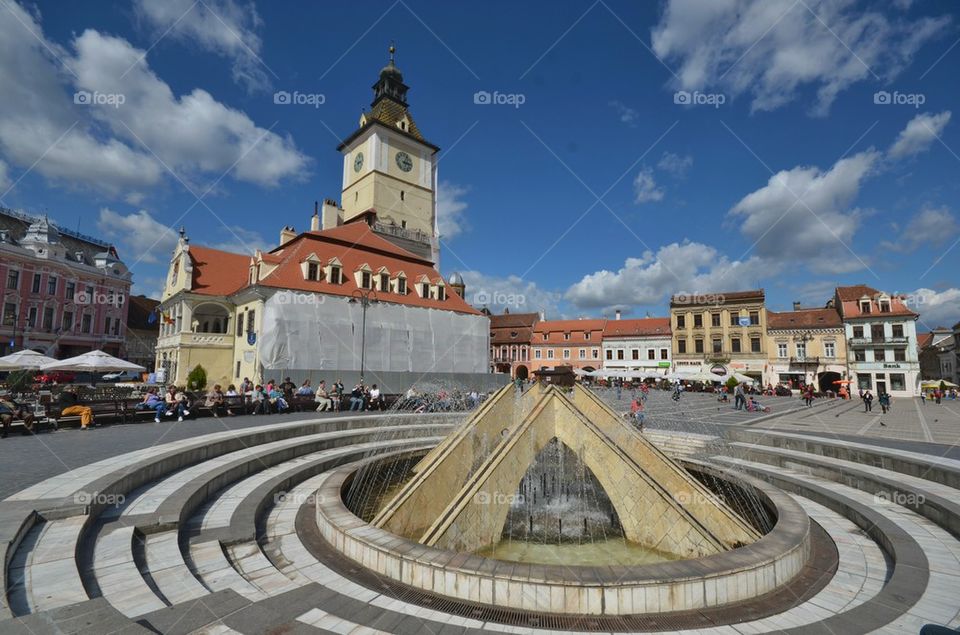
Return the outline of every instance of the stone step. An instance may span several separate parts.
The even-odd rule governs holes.
[[[155,584],[168,602],[173,605],[204,597],[211,592],[195,578],[184,560],[179,541],[179,532],[174,530],[145,536],[145,556],[147,568]]]
[[[193,543],[189,546],[190,569],[204,586],[214,592],[219,591],[231,590],[251,601],[258,601],[266,598],[267,594],[258,587],[246,579],[236,570],[227,557],[219,540],[205,542]]]
[[[928,518],[951,533],[955,538],[960,538],[960,491],[937,482],[877,467],[865,467],[855,462],[778,447],[737,442],[729,444],[730,451],[735,455],[776,466],[791,468],[844,484],[872,494],[876,505],[896,504],[904,506]]]
[[[6,620],[0,620],[0,633],[7,635],[101,635],[107,633],[122,635],[154,635],[155,631],[134,622],[119,612],[105,598],[96,598],[53,609],[44,610],[33,614]]]
[[[69,518],[39,522],[27,535],[14,555],[8,570],[8,596],[10,600],[10,609],[15,616],[55,609],[90,599],[84,587],[76,560],[77,544],[89,518],[85,516],[75,516]]]
[[[94,548],[93,572],[101,593],[118,611],[130,618],[164,608],[167,604],[147,583],[140,571],[134,557],[134,542],[140,540],[134,527],[120,527],[108,532],[99,534]]]

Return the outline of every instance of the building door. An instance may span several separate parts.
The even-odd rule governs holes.
[[[876,383],[877,388],[876,392],[877,396],[886,392],[886,379],[878,379]]]

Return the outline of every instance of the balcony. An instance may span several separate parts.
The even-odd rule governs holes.
[[[849,346],[856,348],[861,347],[899,345],[907,345],[909,341],[907,337],[903,336],[893,337],[874,338],[866,337],[855,337],[848,340]]]

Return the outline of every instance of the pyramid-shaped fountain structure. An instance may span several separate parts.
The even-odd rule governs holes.
[[[518,398],[511,385],[502,389],[451,435],[427,454],[414,468],[414,475],[378,513],[371,524],[431,547],[462,552],[475,552],[499,541],[514,493],[539,452],[554,439],[570,448],[599,481],[617,513],[626,540],[681,558],[695,558],[719,553],[759,540],[760,533],[686,470],[664,454],[588,390],[578,386],[568,394],[558,387],[536,385]]]

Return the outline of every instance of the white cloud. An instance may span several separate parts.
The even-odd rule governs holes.
[[[648,167],[643,167],[637,175],[634,180],[635,203],[640,204],[652,201],[661,201],[664,197],[664,193],[663,189],[658,187],[655,181],[652,168]]]
[[[226,236],[226,240],[208,245],[213,248],[233,253],[253,255],[256,250],[268,251],[275,246],[268,241],[258,232],[234,225],[228,228],[221,226],[221,234]]]
[[[801,166],[779,172],[771,177],[766,185],[741,199],[731,210],[730,217],[746,238],[750,240],[759,256],[773,260],[789,260],[806,263],[811,270],[817,272],[850,271],[864,266],[851,252],[853,239],[865,213],[850,206],[859,193],[862,181],[866,178],[880,158],[880,154],[872,149],[836,162],[830,170]]]
[[[951,111],[945,111],[935,115],[925,113],[916,115],[900,133],[898,137],[888,152],[888,156],[893,159],[914,155],[927,150],[934,141],[941,135],[951,116]]]
[[[559,305],[562,298],[560,293],[542,289],[534,282],[513,275],[502,277],[487,275],[477,271],[460,272],[466,285],[466,299],[468,303],[479,308],[487,307],[494,314],[502,313],[505,308],[512,313],[544,312],[550,320],[559,317]]]
[[[252,90],[268,88],[270,82],[259,59],[262,51],[262,41],[257,32],[262,23],[253,2],[240,2],[233,0],[206,0],[200,3],[193,0],[136,0],[135,5],[138,15],[153,29],[155,37],[170,37],[195,42],[202,48],[233,60],[233,80]]]
[[[617,112],[620,122],[624,123],[632,127],[636,126],[636,121],[640,115],[636,109],[632,108],[617,100],[613,101],[609,102],[609,105],[614,108]]]
[[[439,231],[441,238],[449,240],[463,232],[467,227],[465,216],[468,204],[463,198],[469,192],[469,187],[457,185],[448,181],[444,181],[439,184],[437,196],[437,208]]]
[[[108,238],[119,243],[130,254],[124,259],[131,268],[134,262],[155,263],[166,261],[177,243],[178,235],[174,229],[156,221],[148,211],[142,210],[125,215],[105,207],[101,209],[97,223],[99,231]]]
[[[693,157],[689,155],[681,156],[677,154],[669,152],[665,152],[662,156],[657,165],[658,168],[677,178],[681,178],[685,176],[687,172],[693,163]]]
[[[950,17],[899,18],[893,22],[881,13],[850,0],[822,0],[797,3],[793,0],[668,0],[660,22],[652,31],[653,50],[677,73],[676,87],[688,90],[720,90],[735,96],[745,94],[751,97],[753,110],[773,110],[793,100],[802,87],[816,88],[817,94],[816,113],[825,115],[837,94],[857,82],[881,76],[894,77],[908,64],[920,46],[946,30]]]
[[[945,205],[937,208],[926,207],[917,213],[902,230],[895,224],[893,229],[898,239],[894,241],[882,241],[881,248],[906,253],[914,251],[924,244],[928,244],[934,247],[942,245],[958,231],[957,219]]]
[[[779,268],[776,263],[767,262],[755,256],[745,261],[731,261],[712,246],[686,241],[662,246],[656,253],[648,251],[638,258],[629,258],[617,272],[602,270],[586,276],[567,290],[565,298],[581,308],[602,308],[607,311],[628,306],[660,304],[674,293],[704,293],[752,287],[761,280],[777,273]]]
[[[952,288],[939,292],[925,288],[920,288],[907,294],[907,303],[910,308],[920,314],[920,323],[918,323],[918,330],[927,330],[938,327],[951,327],[960,321],[960,289]]]
[[[144,144],[166,164],[177,170],[210,173],[218,177],[228,170],[236,179],[264,186],[275,186],[284,178],[303,178],[309,161],[295,146],[292,140],[257,126],[248,116],[217,101],[207,91],[197,88],[179,98],[149,67],[140,51],[124,40],[87,30],[75,40],[77,54],[71,63],[78,76],[77,86],[89,91],[123,94],[126,100],[118,109],[107,105],[91,107],[92,113],[115,133],[132,144]]]

